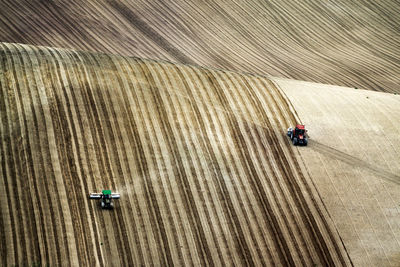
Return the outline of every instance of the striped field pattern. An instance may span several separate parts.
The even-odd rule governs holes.
[[[0,251],[1,265],[26,264],[89,266],[190,265],[202,266],[223,265],[271,266],[282,265],[351,265],[348,255],[310,180],[302,161],[286,138],[284,130],[296,120],[282,92],[267,78],[156,61],[103,54],[3,43],[0,47],[0,162],[2,205],[0,216]],[[88,194],[105,188],[120,192],[121,198],[113,211],[102,211],[97,202],[88,200]]]
[[[253,73],[380,91],[400,93],[400,15],[400,1],[394,0],[377,1],[373,0],[356,1],[342,0],[329,1],[301,0],[284,1],[280,0],[257,0],[203,1],[185,0],[163,1],[130,0],[118,1],[111,0],[87,1],[72,0],[66,1],[39,1],[6,0],[0,2],[0,41],[102,52],[144,58],[159,59],[182,63]]]

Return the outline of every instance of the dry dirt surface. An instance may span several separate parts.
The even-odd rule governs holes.
[[[270,266],[400,266],[400,95],[400,30],[399,1],[281,1],[277,0],[265,1],[111,1],[7,1],[0,1],[0,191],[2,198],[0,213],[0,266],[60,266],[205,266],[209,265]],[[292,147],[284,131],[297,122],[305,123],[311,138],[308,147]],[[103,189],[118,191],[122,196],[112,211],[101,210],[97,201],[88,200],[88,194]],[[286,78],[347,86],[351,88],[290,80]]]
[[[0,4],[0,41],[7,42],[95,51],[145,58],[169,60],[170,61],[274,76],[361,88],[372,90],[400,93],[400,18],[399,14],[400,2],[396,0],[378,1],[374,0],[358,1],[341,0],[333,1],[298,0],[288,1],[277,0],[261,1],[234,0],[230,1],[196,1],[192,0],[160,1],[137,0],[133,1],[115,1],[111,0],[87,1],[40,1],[2,0]]]
[[[302,157],[320,195],[340,234],[355,266],[400,266],[400,128],[400,96],[386,93],[375,92],[318,84],[280,79],[273,80],[288,98],[299,118],[310,130],[309,147],[296,149]]]
[[[127,266],[152,265],[160,266],[175,265],[188,266],[225,265],[274,266],[283,265],[314,266],[351,265],[351,260],[333,223],[322,204],[304,164],[282,130],[294,123],[295,118],[285,97],[272,81],[261,77],[112,55],[3,43],[0,47],[0,162],[2,205],[0,212],[0,257],[2,266],[18,265]],[[88,194],[105,188],[122,193],[113,211],[101,210],[98,202],[89,200]]]

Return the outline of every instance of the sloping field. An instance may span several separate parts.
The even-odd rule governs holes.
[[[392,94],[373,92],[342,87],[279,79],[274,79],[289,99],[302,122],[306,124],[309,129],[311,139],[307,148],[296,149],[306,163],[307,168],[313,180],[354,264],[358,266],[400,266],[400,129],[400,97]]]
[[[95,265],[137,266],[142,264],[167,265],[351,265],[350,260],[340,238],[318,196],[302,161],[281,131],[294,123],[295,118],[280,90],[270,80],[260,77],[111,55],[2,43],[0,51],[0,138],[0,163],[2,202],[0,221],[0,256],[2,265],[27,264],[90,266]],[[113,211],[101,211],[97,202],[88,200],[88,194],[105,188],[119,191],[122,197]]]
[[[339,0],[335,1],[283,1],[279,0],[261,1],[236,0],[232,1],[148,1],[142,0],[126,1],[42,1],[38,0],[28,1],[0,1],[0,41],[105,52],[122,55],[164,60],[282,77],[382,91],[400,93],[400,30],[399,1],[393,0],[378,1],[374,0],[358,1]]]

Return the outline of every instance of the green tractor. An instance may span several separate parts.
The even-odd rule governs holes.
[[[112,193],[111,190],[102,190],[102,193],[90,193],[89,199],[100,199],[100,205],[102,209],[113,209],[114,207],[114,203],[113,205],[112,199],[118,199],[120,198],[120,194],[118,193]]]

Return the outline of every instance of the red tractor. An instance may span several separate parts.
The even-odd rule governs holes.
[[[303,125],[296,125],[295,129],[290,128],[287,130],[287,134],[290,138],[292,141],[293,145],[302,145],[307,146],[308,140],[307,133],[306,135],[307,130],[305,130],[305,126]]]

